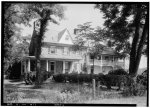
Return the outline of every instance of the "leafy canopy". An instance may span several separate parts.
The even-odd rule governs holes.
[[[108,31],[108,35],[105,36],[109,39],[108,45],[111,46],[115,46],[115,47],[118,52],[122,52],[122,53],[124,56],[130,53],[131,47],[131,42],[135,33],[135,28],[137,24],[135,23],[137,23],[135,17],[136,19],[137,12],[139,12],[138,4],[99,4],[95,5],[95,8],[100,10],[104,15],[105,20],[104,25]],[[140,15],[139,20],[140,18],[140,24],[141,30],[142,32],[143,25],[145,22],[145,20],[147,12],[147,5],[143,3],[142,2],[140,9]]]

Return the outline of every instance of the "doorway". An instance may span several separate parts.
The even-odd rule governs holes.
[[[55,62],[51,61],[50,64],[50,72],[53,73],[55,72]]]

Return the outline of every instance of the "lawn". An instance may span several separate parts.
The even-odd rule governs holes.
[[[35,88],[34,85],[24,85],[26,84],[22,81],[18,81],[4,80],[4,102],[7,103],[85,103],[92,104],[90,103],[101,104],[137,104],[137,106],[146,106],[146,103],[147,99],[145,94],[145,96],[137,97],[123,97],[120,92],[122,91],[116,91],[116,89],[107,90],[105,87],[101,88],[99,92],[97,90],[95,99],[93,99],[92,94],[92,85],[86,86],[88,85],[82,84],[78,84],[62,83],[58,83],[51,81],[48,79],[46,82],[45,81],[41,87],[42,88]]]

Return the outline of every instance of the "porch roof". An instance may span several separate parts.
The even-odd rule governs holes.
[[[73,57],[69,56],[57,56],[59,55],[55,56],[53,55],[51,56],[41,56],[41,59],[54,60],[58,60],[58,61],[62,60],[71,61],[77,61],[82,59],[82,58],[77,56]],[[26,60],[27,59],[31,58],[29,59],[35,59],[35,56],[26,56]]]

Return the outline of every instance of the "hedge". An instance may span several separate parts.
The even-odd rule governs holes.
[[[96,81],[96,85],[99,80],[100,82],[100,84],[103,85],[107,86],[108,89],[112,88],[110,87],[113,86],[118,86],[119,90],[121,86],[122,83],[125,86],[130,86],[132,83],[133,82],[131,78],[127,75],[109,75],[111,74],[103,75],[102,73],[98,74],[92,74],[94,75],[88,74],[76,74],[70,73],[72,74],[59,74],[53,75],[54,81],[59,82],[65,82],[69,81],[71,83],[92,83],[92,79],[95,79]]]
[[[107,73],[110,75],[128,75],[128,71],[127,73],[124,69],[119,69],[115,70],[112,70]]]
[[[87,83],[91,83],[93,78],[97,81],[99,81],[101,79],[103,79],[101,78],[105,75],[101,74],[97,74],[99,75],[95,74],[91,75],[92,74],[78,74],[73,73],[69,74],[59,74],[53,75],[54,80],[57,82],[64,82],[69,81],[71,83],[81,83],[86,82]]]

